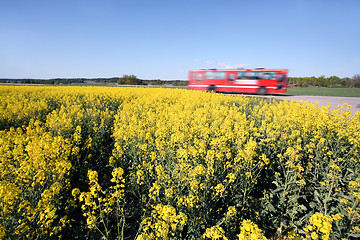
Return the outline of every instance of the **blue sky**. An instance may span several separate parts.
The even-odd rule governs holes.
[[[270,68],[288,68],[291,76],[327,76],[351,77],[356,74],[360,74],[360,0],[259,0],[250,1],[232,0],[208,0],[204,1],[190,0],[126,0],[0,0],[0,78],[60,78],[83,77],[88,78],[121,76],[125,74],[132,74],[142,79],[186,79],[188,70],[203,68],[261,67]]]

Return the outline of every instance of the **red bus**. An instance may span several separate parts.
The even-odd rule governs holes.
[[[257,93],[262,95],[267,94],[274,94],[285,93],[287,89],[287,79],[288,69],[271,69],[258,68],[254,69],[212,69],[190,70],[188,77],[188,88],[192,90],[197,90],[221,92],[226,92]]]

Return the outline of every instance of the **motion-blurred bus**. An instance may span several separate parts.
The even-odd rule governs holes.
[[[188,77],[188,88],[192,90],[198,90],[220,92],[249,93],[255,93],[263,95],[268,94],[282,94],[286,92],[287,88],[287,79],[288,69],[271,69],[258,68],[254,69],[212,69],[190,70]]]

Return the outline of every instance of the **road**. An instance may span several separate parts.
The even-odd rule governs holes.
[[[342,105],[343,103],[347,103],[353,107],[349,110],[353,115],[356,111],[360,111],[360,98],[354,97],[341,97],[319,96],[306,96],[284,95],[267,95],[263,96],[257,95],[247,95],[245,96],[263,97],[272,98],[291,101],[291,100],[300,101],[309,101],[315,104],[315,101],[318,101],[319,105],[323,106],[327,106],[329,102],[330,104],[330,110],[337,109],[338,109],[338,105]]]

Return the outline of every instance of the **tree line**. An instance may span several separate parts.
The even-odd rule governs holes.
[[[63,84],[82,83],[86,83],[84,82],[88,79],[84,78],[73,78],[69,79],[65,78],[58,78],[56,79],[13,79],[0,79],[0,83],[8,83],[27,84],[35,84],[52,85]]]
[[[120,79],[116,82],[120,85],[163,85],[182,86],[187,86],[187,81],[185,80],[162,80],[158,79],[152,80],[143,80],[138,78],[134,75],[124,75],[123,77],[119,78]]]
[[[120,85],[162,85],[183,86],[187,86],[187,80],[159,80],[161,79],[148,80],[140,79],[134,75],[123,75],[123,77],[103,78],[90,78],[92,79],[84,78],[69,78],[43,79],[0,79],[0,83],[5,83],[28,84],[35,84],[52,85],[67,84],[82,83],[86,83],[86,81],[91,81],[99,83],[116,83]]]
[[[122,77],[104,78],[94,78],[90,79],[86,78],[60,78],[44,80],[45,79],[0,79],[0,83],[7,83],[30,84],[37,84],[54,85],[65,84],[84,83],[87,81],[94,81],[98,83],[116,83],[120,85],[158,85],[187,86],[188,82],[185,80],[159,80],[161,79],[148,80],[140,79],[134,75],[123,75]],[[327,77],[323,76],[317,77],[314,76],[310,77],[288,77],[288,84],[293,86],[306,87],[313,87],[311,86],[319,87],[338,88],[342,87],[347,88],[360,88],[360,73],[350,78],[349,77],[341,78],[334,76]]]
[[[347,77],[343,78],[340,78],[336,76],[324,77],[326,76],[314,77],[315,76],[309,77],[289,77],[288,80],[288,84],[301,87],[310,87],[314,86],[318,87],[339,88],[359,88],[360,86],[360,74],[356,74],[358,75],[355,75],[351,78]]]

